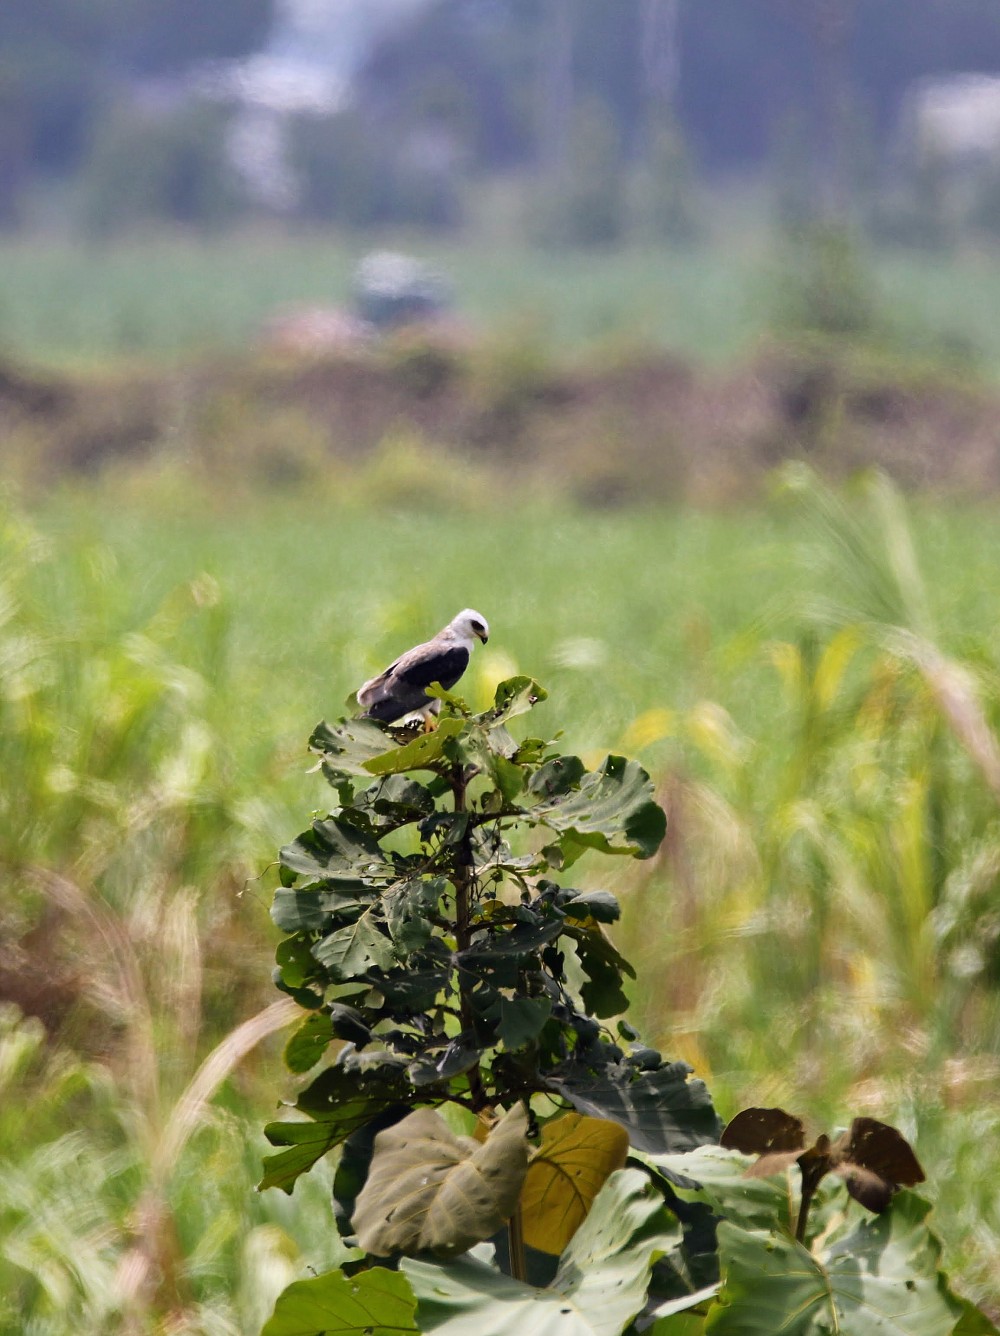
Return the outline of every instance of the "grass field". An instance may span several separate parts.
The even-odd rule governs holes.
[[[9,1006],[0,1015],[0,1332],[151,1331],[253,1334],[287,1280],[335,1261],[323,1176],[292,1197],[252,1194],[265,1120],[293,1087],[266,1018],[254,1032],[235,1029],[273,1001],[267,907],[274,850],[327,801],[320,777],[306,773],[305,736],[360,680],[467,603],[483,609],[494,633],[462,685],[477,705],[513,670],[535,674],[552,693],[530,724],[592,760],[614,749],[638,756],[654,774],[672,820],[667,850],[614,885],[626,908],[617,939],[640,968],[633,1013],[648,1039],[699,1068],[726,1117],[746,1103],[780,1103],[829,1127],[862,1112],[899,1122],[923,1158],[949,1263],[970,1295],[997,1303],[1000,1009],[997,906],[1000,775],[1000,526],[996,509],[914,508],[915,558],[894,494],[877,484],[845,505],[808,483],[792,502],[753,512],[582,513],[543,505],[478,512],[338,509],[300,494],[233,502],[181,489],[146,492],[107,485],[55,494],[29,514],[9,500],[0,526],[0,851],[5,992],[48,1019],[59,1040],[51,1046]]]
[[[266,315],[285,304],[342,304],[348,296],[352,267],[371,242],[345,242],[329,236],[250,235],[209,240],[158,238],[127,240],[85,250],[70,242],[19,240],[0,241],[0,344],[23,358],[56,364],[97,365],[122,357],[144,359],[247,345]],[[515,330],[569,351],[600,344],[653,342],[710,364],[726,363],[750,347],[767,330],[787,248],[735,230],[702,249],[570,253],[400,238],[397,245],[434,261],[454,280],[459,313],[477,328]],[[1000,252],[933,257],[897,251],[873,257],[873,276],[901,341],[943,340],[975,350],[992,374],[1000,369]]]

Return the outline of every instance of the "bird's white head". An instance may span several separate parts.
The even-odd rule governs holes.
[[[485,645],[489,636],[489,627],[485,618],[478,612],[473,609],[466,608],[456,615],[449,624],[449,629],[462,639],[471,642],[474,637],[479,639]]]

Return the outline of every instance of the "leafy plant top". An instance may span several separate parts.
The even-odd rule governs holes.
[[[418,1107],[451,1104],[477,1114],[546,1093],[559,1105],[616,1122],[637,1145],[665,1152],[713,1141],[720,1127],[706,1091],[684,1064],[667,1062],[605,1024],[628,1006],[623,983],[635,973],[606,934],[620,912],[613,894],[555,882],[589,850],[646,859],[658,849],[666,827],[648,776],[636,763],[611,755],[595,771],[537,737],[516,741],[507,725],[546,697],[531,678],[515,678],[499,685],[492,708],[476,716],[447,692],[437,730],[426,734],[353,719],[317,726],[310,743],[337,798],[334,807],[282,850],[272,917],[286,935],[277,950],[275,982],[309,1013],[286,1050],[292,1070],[308,1071],[334,1043],[337,1057],[298,1097],[295,1109],[311,1121],[273,1124],[266,1131],[280,1151],[266,1162],[264,1185],[291,1189],[297,1176],[335,1145],[347,1142],[341,1168],[363,1152],[361,1131],[375,1132]]]

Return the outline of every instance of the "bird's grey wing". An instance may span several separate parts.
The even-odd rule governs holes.
[[[431,641],[415,650],[409,651],[394,665],[393,678],[395,682],[407,688],[423,690],[437,681],[446,689],[450,689],[460,678],[468,666],[470,655],[468,648],[462,645],[440,646]]]
[[[380,676],[365,684],[357,693],[358,700],[368,716],[390,723],[406,714],[424,708],[428,701],[425,688],[438,681],[447,689],[456,683],[468,665],[470,655],[466,647],[452,645],[442,646],[432,641],[408,651]]]

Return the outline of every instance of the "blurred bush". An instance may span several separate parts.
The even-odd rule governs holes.
[[[165,221],[197,228],[216,228],[234,220],[246,203],[226,150],[227,112],[207,103],[187,103],[168,111],[144,111],[135,107],[113,106],[96,127],[79,179],[81,221],[89,234],[99,236],[123,232],[140,225]]]

